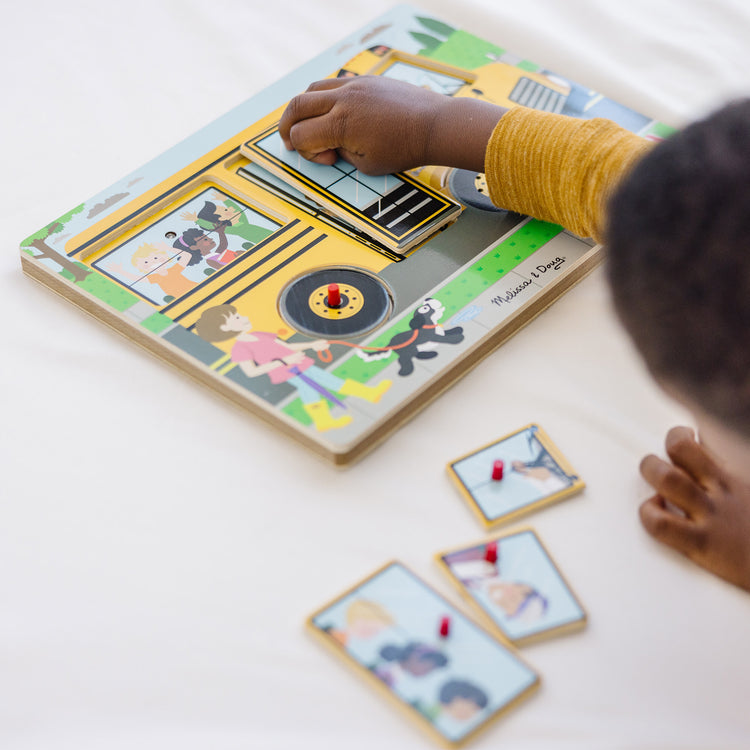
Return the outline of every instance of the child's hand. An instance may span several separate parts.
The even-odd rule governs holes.
[[[506,109],[476,99],[453,98],[397,80],[372,75],[352,78],[328,79],[311,84],[307,91],[291,100],[279,123],[279,132],[287,148],[297,150],[306,159],[330,166],[340,157],[367,174],[387,174],[429,164],[459,167],[483,172],[485,149],[493,128]]]
[[[750,590],[750,486],[727,474],[701,444],[696,441],[693,431],[686,427],[676,427],[669,432],[666,439],[666,450],[671,464],[651,454],[641,462],[641,473],[658,494],[645,501],[639,509],[643,525],[653,537],[680,552],[709,571],[742,588]]]
[[[306,358],[306,354],[302,351],[295,351],[283,357],[283,362],[287,365],[293,365],[302,363]]]

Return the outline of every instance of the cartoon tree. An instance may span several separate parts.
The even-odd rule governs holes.
[[[50,247],[45,241],[52,235],[60,233],[73,216],[83,211],[84,204],[81,204],[63,216],[49,224],[27,238],[21,243],[21,247],[25,249],[33,248],[39,253],[32,256],[37,259],[46,258],[56,263],[64,270],[68,271],[73,277],[76,283],[83,281],[92,271],[74,261]]]
[[[455,32],[454,28],[435,19],[424,17],[417,17],[417,21],[429,31],[438,36],[415,31],[409,31],[410,35],[423,46],[422,54],[437,47]]]

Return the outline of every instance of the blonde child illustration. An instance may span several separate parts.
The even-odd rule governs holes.
[[[108,264],[108,269],[122,277],[134,283],[142,281],[157,285],[162,291],[166,297],[177,298],[187,293],[199,283],[183,275],[184,268],[190,263],[191,255],[187,252],[180,252],[176,253],[158,245],[150,243],[145,243],[136,250],[131,259],[131,263],[140,273],[134,274],[125,269],[120,263],[112,262]]]
[[[320,351],[327,349],[330,343],[323,339],[294,343],[284,341],[272,333],[253,330],[250,320],[239,312],[233,305],[226,304],[213,307],[204,311],[195,326],[196,333],[213,344],[235,338],[230,357],[250,379],[267,374],[272,384],[288,383],[296,389],[306,412],[319,432],[344,427],[353,421],[350,415],[335,417],[330,414],[329,401],[341,406],[344,404],[331,392],[356,397],[376,404],[391,386],[391,380],[384,380],[374,387],[367,386],[351,379],[342,379],[316,366],[313,359],[306,354],[305,350]]]
[[[347,607],[345,629],[331,629],[328,633],[345,648],[352,640],[371,640],[395,624],[394,618],[383,606],[374,601],[363,599],[356,599]]]

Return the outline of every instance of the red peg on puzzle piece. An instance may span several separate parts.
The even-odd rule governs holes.
[[[336,308],[341,305],[341,299],[339,287],[337,283],[332,283],[328,285],[328,292],[327,303],[329,307]]]
[[[504,464],[502,460],[497,460],[493,462],[492,475],[492,479],[496,481],[503,479]]]
[[[485,560],[493,565],[497,560],[497,542],[491,542],[486,545],[485,550]]]
[[[439,634],[441,638],[447,638],[450,632],[450,617],[446,616],[443,616],[440,621]]]

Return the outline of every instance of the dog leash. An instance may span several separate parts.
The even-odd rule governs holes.
[[[395,351],[407,347],[415,341],[419,334],[419,330],[428,329],[434,329],[438,327],[438,323],[434,325],[427,325],[423,326],[419,329],[414,330],[412,336],[405,342],[396,346],[376,347],[361,346],[347,341],[336,341],[335,343],[341,345],[366,351]],[[320,361],[327,363],[331,362],[333,356],[329,347],[317,352]]]

